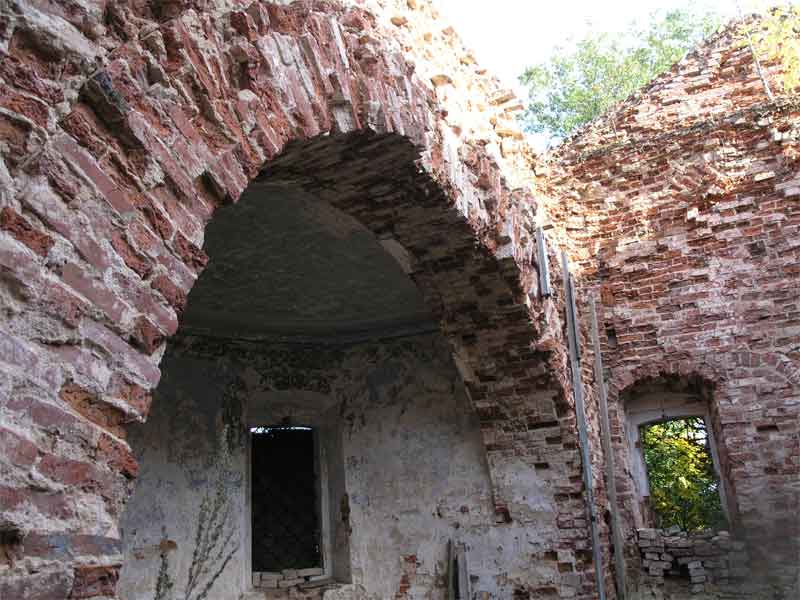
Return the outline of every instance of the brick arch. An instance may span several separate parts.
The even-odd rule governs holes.
[[[288,8],[255,2],[243,11],[200,13],[190,8],[162,21],[139,22],[128,41],[110,49],[100,70],[85,78],[76,95],[55,79],[43,60],[33,62],[33,75],[23,77],[19,68],[41,49],[42,32],[11,26],[11,38],[21,31],[25,42],[2,76],[19,101],[7,106],[1,121],[15,143],[4,159],[15,182],[2,217],[3,290],[12,317],[1,346],[9,420],[2,439],[12,474],[0,480],[4,528],[33,511],[37,525],[24,531],[23,555],[43,562],[37,574],[19,572],[2,583],[10,597],[40,593],[54,597],[113,595],[120,554],[117,523],[138,468],[124,439],[124,423],[145,420],[165,341],[176,332],[189,290],[208,260],[202,249],[204,228],[219,205],[235,202],[249,183],[263,174],[302,185],[358,219],[377,235],[393,235],[416,258],[414,277],[451,343],[481,420],[495,490],[498,521],[534,519],[516,512],[515,475],[506,466],[509,456],[527,465],[552,463],[546,475],[558,513],[548,525],[542,556],[556,553],[559,529],[580,537],[585,514],[572,416],[564,409],[568,390],[560,313],[563,303],[559,293],[544,302],[537,297],[533,233],[534,200],[523,192],[510,190],[496,164],[482,148],[445,140],[441,111],[433,94],[364,11],[304,1]],[[570,586],[589,594],[591,565],[583,564]],[[304,161],[320,153],[328,157],[309,170]],[[69,100],[67,113],[56,112],[57,102]],[[25,481],[29,474],[40,481],[34,488]],[[561,276],[556,267],[552,276],[556,290]]]
[[[527,275],[530,263],[522,269],[512,256],[498,255],[494,228],[486,226],[479,228],[462,214],[449,191],[427,171],[417,147],[406,137],[367,130],[295,141],[280,156],[266,164],[255,180],[299,187],[358,220],[379,238],[395,240],[410,255],[412,265],[410,274],[450,342],[482,424],[491,469],[513,445],[502,440],[516,437],[541,423],[556,427],[556,403],[563,413],[563,385],[554,377],[555,353],[540,348],[542,337],[536,309],[528,299]],[[494,476],[498,519],[510,518],[504,492]],[[516,407],[514,401],[538,395],[542,397]]]
[[[621,374],[615,374],[608,386],[608,396],[610,416],[614,427],[623,433],[626,421],[625,410],[625,399],[628,394],[636,394],[638,389],[654,384],[663,386],[663,390],[697,390],[701,398],[709,404],[709,413],[717,435],[717,442],[722,450],[715,396],[722,379],[718,371],[705,363],[700,363],[697,367],[687,360],[678,360],[669,362],[641,364]],[[626,477],[622,478],[623,485],[619,488],[625,522],[629,525],[625,534],[629,543],[635,539],[635,531],[634,504],[637,500],[630,471],[630,460],[624,434],[621,434],[613,440],[617,464],[624,465]]]
[[[720,384],[725,378],[725,372],[708,361],[693,361],[688,358],[681,357],[675,360],[655,361],[642,364],[638,364],[634,367],[626,370],[619,369],[620,373],[615,373],[609,384],[609,397],[617,398],[626,391],[631,389],[642,382],[661,378],[686,379],[693,379],[704,382],[713,387]]]
[[[800,369],[790,356],[781,353],[755,350],[743,344],[737,351],[721,354],[705,351],[696,355],[689,350],[671,358],[640,364],[628,369],[614,369],[608,388],[609,412],[616,423],[624,422],[624,409],[620,397],[641,382],[657,378],[695,379],[712,391],[712,397],[708,399],[710,416],[715,432],[718,453],[729,496],[728,501],[732,525],[746,538],[751,540],[756,551],[764,544],[763,540],[775,532],[769,532],[761,519],[753,520],[741,506],[742,499],[749,501],[750,489],[739,492],[736,485],[746,481],[742,474],[748,466],[732,456],[743,451],[731,437],[740,438],[742,426],[754,429],[757,435],[761,426],[769,430],[771,424],[764,422],[750,423],[735,396],[741,377],[756,377],[762,390],[773,388],[780,390],[796,389],[800,382]],[[618,440],[614,445],[618,464],[625,464],[625,445]],[[799,442],[793,441],[794,450]],[[792,548],[785,553],[791,556]]]

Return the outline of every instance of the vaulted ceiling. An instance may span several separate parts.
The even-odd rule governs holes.
[[[205,249],[211,260],[192,291],[181,325],[185,331],[209,333],[220,337],[245,337],[276,336],[291,338],[330,339],[384,335],[433,327],[432,319],[417,288],[396,260],[373,234],[350,217],[298,190],[273,185],[253,184],[236,205],[220,208],[206,230]]]

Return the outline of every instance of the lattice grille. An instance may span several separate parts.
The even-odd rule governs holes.
[[[253,526],[253,571],[280,571],[284,569],[300,569],[321,566],[319,513],[313,432],[309,429],[287,428],[260,428],[252,432],[252,504]]]

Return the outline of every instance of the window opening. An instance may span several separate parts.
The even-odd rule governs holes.
[[[252,572],[278,572],[288,569],[306,569],[322,567],[319,478],[315,433],[310,427],[254,427],[249,430],[251,435],[252,485]]]
[[[727,522],[721,501],[719,476],[716,472],[710,446],[711,441],[705,420],[701,417],[685,417],[642,425],[640,429],[640,437],[650,492],[649,501],[659,527],[663,529],[678,526],[682,531],[693,532],[711,529],[727,529]]]

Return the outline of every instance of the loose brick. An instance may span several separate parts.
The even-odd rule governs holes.
[[[28,221],[9,207],[5,207],[0,212],[0,229],[7,231],[16,239],[27,246],[37,254],[43,257],[47,256],[54,243],[53,239],[48,235],[33,228]]]
[[[75,569],[72,589],[69,598],[72,599],[80,599],[100,597],[112,597],[116,595],[116,588],[119,577],[119,567],[115,566],[109,567],[99,566],[97,567],[79,567]]]
[[[90,421],[103,428],[113,432],[117,436],[124,437],[125,432],[123,425],[128,419],[126,415],[120,409],[101,400],[94,394],[82,388],[75,383],[69,382],[62,387],[59,394],[60,398],[77,412]]]

